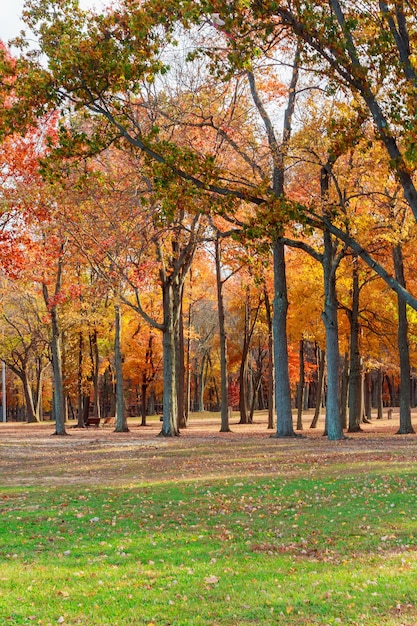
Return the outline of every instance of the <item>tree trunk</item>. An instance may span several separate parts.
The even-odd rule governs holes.
[[[310,427],[312,429],[316,428],[320,416],[321,410],[322,401],[324,384],[325,359],[326,353],[317,346],[318,356],[318,373],[317,392],[315,412]]]
[[[394,382],[392,378],[392,377],[387,374],[386,374],[385,378],[387,385],[389,396],[389,406],[394,408],[395,404],[395,397]]]
[[[148,384],[146,381],[146,373],[143,373],[143,379],[144,379],[141,386],[141,426],[146,426],[147,424],[146,417],[147,419],[147,406],[146,408],[147,400],[147,394]]]
[[[410,381],[411,377],[408,335],[407,305],[403,299],[398,296],[398,345],[400,360],[400,424],[398,434],[407,434],[415,432],[411,422]],[[403,259],[401,244],[397,244],[393,250],[393,255],[395,274],[397,281],[405,288],[405,281]]]
[[[323,236],[324,309],[322,316],[326,333],[327,377],[327,391],[326,408],[325,431],[330,441],[344,438],[341,420],[340,403],[339,371],[340,365],[338,323],[338,305],[336,291],[336,272],[339,261],[336,257],[336,246],[329,231],[325,228]],[[320,192],[323,205],[323,214],[327,217],[326,203],[328,198],[332,161],[330,157],[327,164],[321,168],[320,179]]]
[[[341,386],[341,419],[342,429],[347,429],[348,427],[347,409],[348,403],[349,376],[349,357],[347,353],[345,353],[343,361],[342,375]]]
[[[255,375],[257,376],[252,375],[253,382],[252,387],[250,407],[249,418],[249,423],[253,423],[254,414],[257,398],[258,400],[258,395],[262,380],[262,372],[260,368]]]
[[[297,430],[303,430],[303,424],[302,420],[303,406],[304,393],[305,383],[304,358],[304,341],[305,340],[301,339],[299,345],[299,380],[297,392]]]
[[[383,373],[382,368],[379,368],[377,374],[377,383],[376,387],[377,387],[376,393],[377,415],[377,419],[383,419]]]
[[[121,325],[122,321],[121,316],[121,309],[119,304],[114,306],[115,316],[115,329],[114,352],[116,383],[116,425],[115,432],[129,432],[126,416],[124,398],[123,372],[122,367],[123,358],[121,350]]]
[[[57,305],[51,302],[47,285],[43,282],[42,287],[44,301],[51,317],[51,344],[53,377],[53,408],[56,426],[55,435],[67,435],[65,428],[65,420],[66,416],[65,407],[65,400],[63,384],[62,363],[61,337],[58,320]],[[58,297],[61,291],[63,264],[63,258],[65,243],[64,241],[61,246],[61,250],[57,268],[54,296],[54,301]]]
[[[177,387],[178,421],[179,429],[186,428],[187,424],[185,412],[185,371],[184,348],[184,329],[182,309],[182,297],[179,303],[179,316],[177,328],[176,349],[176,360],[177,368],[176,366]]]
[[[93,382],[93,416],[100,418],[100,405],[99,382],[99,361],[98,338],[98,334],[95,328],[94,331],[89,335],[90,345],[91,370],[91,374]]]
[[[273,244],[274,290],[274,306],[273,327],[274,347],[275,391],[277,418],[277,424],[276,437],[294,437],[296,434],[293,427],[288,360],[287,327],[287,319],[288,301],[285,262],[285,246],[281,240],[277,239]]]
[[[53,307],[51,311],[52,333],[51,342],[54,389],[54,402],[56,429],[55,435],[66,435],[65,424],[65,402],[63,384],[61,346],[61,340],[57,316],[56,307]]]
[[[268,291],[264,283],[264,299],[268,332],[268,385],[267,389],[268,407],[268,429],[274,429],[274,375],[273,352],[273,333],[271,309]]]
[[[240,417],[239,424],[249,424],[247,401],[248,397],[247,383],[248,375],[248,355],[246,354],[245,358],[242,358],[239,370],[239,409]]]
[[[372,384],[371,375],[369,371],[364,373],[364,414],[366,418],[367,422],[366,423],[370,422],[372,418]]]
[[[333,246],[330,233],[326,230],[324,233],[324,253],[323,257],[324,277],[324,289],[325,295],[324,310],[322,316],[326,332],[327,376],[328,385],[327,390],[326,413],[326,421],[327,435],[329,440],[333,440],[344,439],[340,416],[339,364],[339,353],[338,320],[337,316],[338,306],[336,294],[336,282]]]
[[[148,344],[145,355],[145,363],[142,371],[141,394],[141,426],[146,426],[147,410],[147,397],[149,384],[154,381],[156,372],[153,361],[153,348],[154,334],[150,332],[148,340]]]
[[[249,424],[247,403],[248,401],[248,390],[247,386],[248,376],[248,359],[250,339],[249,321],[250,317],[250,299],[249,290],[246,288],[246,294],[244,312],[244,319],[243,342],[241,360],[239,371],[239,403],[240,419],[239,424]]]
[[[191,341],[192,308],[192,292],[193,280],[192,269],[190,269],[190,285],[189,302],[187,318],[187,335],[185,347],[185,387],[184,408],[184,412],[186,423],[188,423],[190,408],[191,376],[190,364]]]
[[[209,354],[208,350],[204,350],[201,359],[200,372],[196,376],[196,390],[197,412],[204,412],[204,397],[207,381],[208,376],[209,360]]]
[[[27,373],[25,370],[21,371],[18,371],[10,365],[10,368],[19,378],[21,380],[24,394],[26,410],[26,418],[28,423],[35,423],[40,421],[36,413],[34,404],[32,391]]]
[[[175,304],[174,289],[170,280],[167,280],[163,286],[163,305],[164,317],[163,340],[163,419],[161,433],[162,436],[179,436],[178,417],[177,388],[176,363],[176,354],[175,341],[176,335],[174,311]]]
[[[80,428],[86,427],[85,426],[83,411],[83,374],[82,370],[83,362],[83,344],[84,344],[82,331],[79,333],[78,350],[78,361],[77,384],[77,427]]]
[[[274,301],[273,331],[274,347],[274,364],[275,402],[277,414],[277,422],[276,437],[292,437],[296,436],[293,426],[291,400],[291,395],[288,364],[287,325],[288,299],[285,263],[285,246],[280,237],[282,233],[280,228],[273,235]],[[284,181],[285,177],[285,157],[287,153],[292,130],[292,124],[299,73],[299,63],[301,47],[297,45],[294,57],[293,68],[283,126],[282,141],[280,145],[276,138],[272,122],[258,94],[252,72],[247,72],[252,98],[263,121],[267,135],[273,163],[272,186],[274,194],[277,199],[285,199]]]
[[[352,308],[348,316],[350,324],[350,353],[349,398],[349,421],[348,432],[357,432],[361,431],[360,422],[361,424],[363,410],[362,393],[362,379],[363,373],[359,345],[360,328],[359,323],[359,276],[356,258],[353,265],[352,286]]]
[[[221,425],[220,432],[230,432],[228,405],[228,379],[227,356],[227,336],[225,326],[225,315],[223,295],[223,282],[221,276],[221,253],[219,237],[216,237],[215,244],[216,283],[217,289],[217,298],[219,326],[220,360],[221,388]]]

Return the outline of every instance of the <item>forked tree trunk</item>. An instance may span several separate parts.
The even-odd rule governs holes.
[[[273,327],[274,357],[275,406],[277,413],[277,420],[276,437],[292,437],[296,436],[293,426],[291,400],[287,336],[287,322],[288,300],[285,263],[285,245],[280,237],[283,233],[278,230],[274,234],[272,242],[274,278]],[[284,115],[282,142],[277,141],[272,122],[258,94],[253,74],[249,71],[247,74],[253,100],[262,119],[264,124],[273,161],[272,186],[274,194],[277,199],[285,199],[285,157],[287,153],[292,130],[292,119],[294,111],[299,73],[299,64],[301,48],[298,44],[294,56],[292,76],[288,92],[287,106]]]

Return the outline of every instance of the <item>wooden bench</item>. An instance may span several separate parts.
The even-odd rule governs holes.
[[[101,422],[102,422],[103,427],[105,426],[109,426],[111,427],[116,426],[116,418],[114,417],[109,417],[101,418],[97,417],[89,416],[85,424],[85,425],[88,429],[91,425],[97,428],[99,427]]]
[[[88,428],[92,426],[98,428],[100,424],[100,419],[99,417],[89,416],[86,421],[85,426]]]

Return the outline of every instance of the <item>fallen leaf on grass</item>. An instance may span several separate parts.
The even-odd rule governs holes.
[[[213,585],[218,583],[219,579],[218,577],[214,575],[210,575],[204,579],[206,584],[213,584]]]

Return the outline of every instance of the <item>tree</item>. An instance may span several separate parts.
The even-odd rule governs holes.
[[[363,3],[354,1],[345,6],[338,0],[329,0],[320,4],[319,11],[315,2],[295,3],[271,2],[260,0],[252,4],[254,18],[263,24],[264,32],[286,26],[305,43],[304,56],[317,68],[317,55],[324,61],[319,69],[332,82],[337,82],[360,96],[363,104],[373,119],[378,135],[388,154],[391,166],[402,186],[405,198],[417,220],[417,192],[413,182],[412,169],[415,158],[417,128],[414,119],[414,105],[417,87],[417,74],[413,63],[415,18],[413,6],[406,2],[370,2],[368,10],[364,10]]]
[[[393,133],[393,128],[381,114],[382,108],[369,83],[379,74],[362,67],[353,36],[371,53],[372,49],[362,41],[367,26],[375,24],[369,15],[363,22],[361,10],[352,2],[354,21],[346,21],[338,1],[320,5],[319,18],[324,20],[324,28],[315,29],[317,14],[315,3],[304,3],[301,7],[278,3],[256,2],[249,7],[219,2],[217,23],[222,25],[220,40],[227,46],[210,52],[212,64],[222,78],[231,76],[237,68],[246,70],[254,102],[266,128],[269,156],[273,155],[273,188],[264,183],[267,179],[241,149],[241,160],[251,164],[257,184],[245,185],[242,174],[233,180],[233,184],[224,184],[223,171],[207,151],[197,153],[185,147],[174,135],[160,135],[153,112],[146,120],[137,112],[146,109],[152,99],[145,100],[142,94],[149,93],[149,79],[168,71],[161,52],[170,43],[178,21],[186,24],[206,22],[207,18],[200,5],[189,2],[166,2],[162,12],[160,3],[147,2],[145,7],[124,7],[100,16],[88,16],[70,3],[63,3],[57,12],[49,2],[31,3],[28,18],[30,25],[39,32],[41,47],[51,64],[45,69],[31,59],[20,59],[17,80],[3,80],[5,128],[13,115],[24,125],[29,117],[29,108],[37,114],[68,101],[78,108],[91,111],[92,130],[88,133],[62,125],[59,149],[65,153],[74,149],[85,154],[96,152],[113,141],[127,144],[143,152],[148,159],[160,164],[159,176],[160,180],[169,174],[182,179],[194,192],[215,193],[227,198],[251,202],[254,206],[267,205],[274,214],[274,247],[278,269],[284,269],[281,235],[283,222],[291,219],[291,212],[282,193],[282,150],[277,152],[276,138],[268,126],[268,117],[257,104],[256,94],[251,57],[274,46],[280,39],[282,22],[323,56],[332,70],[336,70],[346,83],[360,94],[372,115],[402,183],[405,195],[411,207],[415,193],[405,158]],[[413,88],[413,72],[406,46],[408,9],[404,8],[392,15],[381,5],[391,36],[388,46],[380,36],[377,44],[387,45],[390,51],[400,53],[402,62],[393,68]],[[304,219],[342,239],[383,276],[384,280],[416,306],[416,301],[369,254],[351,235],[330,221],[328,215]],[[275,311],[286,317],[287,303],[282,275],[277,284]],[[285,426],[280,434],[291,435],[288,405],[289,388],[287,384],[280,398]],[[16,66],[5,57],[3,61],[3,75],[16,77]],[[217,127],[215,136],[232,144],[232,137]],[[197,119],[194,127],[213,127],[209,116],[208,122]],[[138,29],[140,25],[140,55],[135,58]],[[165,28],[159,31],[154,27],[162,20]],[[208,2],[206,9],[209,16],[214,7]],[[378,57],[376,70],[384,70]],[[408,93],[404,92],[404,100],[409,104]],[[289,104],[295,93],[290,91]],[[283,373],[288,363],[282,363]],[[389,74],[382,73],[388,82]],[[280,332],[285,330],[281,323]]]
[[[141,426],[147,426],[147,421],[149,393],[160,380],[160,373],[162,357],[159,337],[153,328],[143,322],[131,308],[125,307],[124,317],[125,321],[124,325],[125,329],[123,345],[124,357],[123,370],[127,381],[135,392],[136,399],[140,398],[140,404]],[[149,294],[155,296],[157,294]]]
[[[57,250],[56,266],[54,278],[52,286],[53,293],[51,293],[51,286],[47,277],[42,280],[42,291],[46,307],[50,316],[51,326],[51,341],[52,363],[54,382],[53,404],[56,427],[55,435],[66,435],[65,427],[66,411],[62,367],[62,332],[60,327],[58,307],[62,296],[62,290],[63,270],[65,247],[65,241],[61,241]]]
[[[168,179],[160,180],[165,190],[160,201],[157,192],[145,175],[137,173],[137,162],[127,154],[118,154],[107,153],[107,159],[91,164],[92,171],[83,179],[78,178],[80,190],[72,200],[76,213],[73,220],[68,220],[68,209],[65,220],[73,238],[94,269],[118,296],[120,302],[136,311],[148,325],[162,333],[163,353],[163,368],[164,420],[162,426],[162,434],[168,436],[179,434],[178,402],[179,374],[177,346],[181,315],[184,284],[204,229],[200,212],[194,213],[194,199],[188,197],[187,190],[175,185]],[[147,292],[152,279],[158,281],[161,289],[162,315],[157,310],[155,318],[147,309]],[[176,212],[168,213],[171,199],[171,194],[175,194]]]
[[[5,283],[2,294],[3,314],[1,349],[1,359],[20,380],[23,388],[28,422],[36,422],[40,420],[42,393],[42,376],[49,363],[47,347],[48,343],[45,324],[42,320],[45,311],[40,301],[39,294],[31,288],[31,285],[23,281],[4,279]]]

